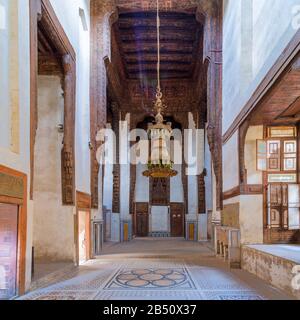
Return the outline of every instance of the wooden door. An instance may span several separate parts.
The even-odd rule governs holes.
[[[288,229],[288,185],[284,184],[272,184],[274,185],[269,185],[268,190],[268,195],[269,193],[268,200],[269,198],[268,205],[268,211],[269,216],[268,219],[269,223],[269,227],[284,230]]]
[[[148,237],[149,233],[149,211],[148,213],[149,207],[147,203],[137,203],[136,206],[136,211],[135,216],[136,214],[135,224],[136,232],[135,232],[137,237]]]
[[[299,207],[299,187],[296,185],[290,185],[281,183],[283,184],[272,184],[268,185],[267,192],[266,223],[264,233],[265,243],[299,243],[299,237],[300,218]]]
[[[149,215],[145,213],[137,213],[136,218],[136,236],[139,237],[147,237],[149,233]]]
[[[184,209],[183,204],[172,204],[170,205],[171,225],[171,236],[174,237],[184,237]]]
[[[18,225],[18,205],[12,205],[0,204],[0,299],[8,299],[13,297],[17,295],[17,259]]]

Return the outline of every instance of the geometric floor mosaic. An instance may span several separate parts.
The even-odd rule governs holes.
[[[175,241],[160,240],[159,247],[156,241],[147,243],[141,240],[136,240],[128,244],[121,244],[109,248],[99,259],[90,261],[75,272],[66,275],[56,283],[30,293],[18,299],[21,300],[133,300],[248,300],[289,299],[260,280],[248,279],[243,271],[235,273],[221,260],[215,258],[212,252],[204,244]]]
[[[173,290],[171,289],[197,290],[186,268],[182,268],[180,269],[130,269],[120,270],[115,274],[113,278],[104,289],[107,290]]]

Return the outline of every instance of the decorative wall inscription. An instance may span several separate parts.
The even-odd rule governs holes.
[[[24,185],[23,178],[21,177],[17,177],[9,175],[4,173],[0,173],[0,195],[5,196],[12,197],[20,199],[23,199]]]

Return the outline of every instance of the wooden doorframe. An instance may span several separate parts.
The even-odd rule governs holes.
[[[38,74],[39,68],[38,43],[38,26],[41,25],[44,31],[49,37],[57,52],[58,58],[61,62],[62,72],[62,84],[64,92],[64,141],[61,154],[62,192],[63,205],[75,206],[75,121],[76,111],[76,53],[57,16],[49,0],[29,0],[30,14],[30,109],[30,199],[33,200],[34,172],[34,162],[35,156],[34,151],[38,121]]]
[[[91,196],[88,194],[76,191],[76,214],[74,224],[75,231],[74,233],[75,237],[74,242],[75,240],[76,252],[76,262],[78,266],[80,262],[79,259],[79,241],[78,243],[79,235],[79,212],[85,212],[86,214],[86,228],[87,247],[86,249],[87,251],[86,256],[89,261],[92,257],[92,237],[91,210]]]
[[[4,174],[5,176],[10,177],[11,181],[15,183],[17,188],[21,190],[22,187],[22,194],[13,194],[13,188],[9,185],[9,192],[0,192],[0,203],[15,205],[19,206],[18,215],[18,228],[17,261],[17,294],[22,296],[25,292],[26,288],[26,253],[27,231],[27,175],[23,173],[7,167],[0,165],[0,174]]]

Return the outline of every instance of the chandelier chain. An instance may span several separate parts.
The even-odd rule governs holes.
[[[160,75],[160,13],[159,0],[157,0],[157,52],[158,58],[157,67],[158,85],[157,85],[158,92],[159,94],[161,90]]]

